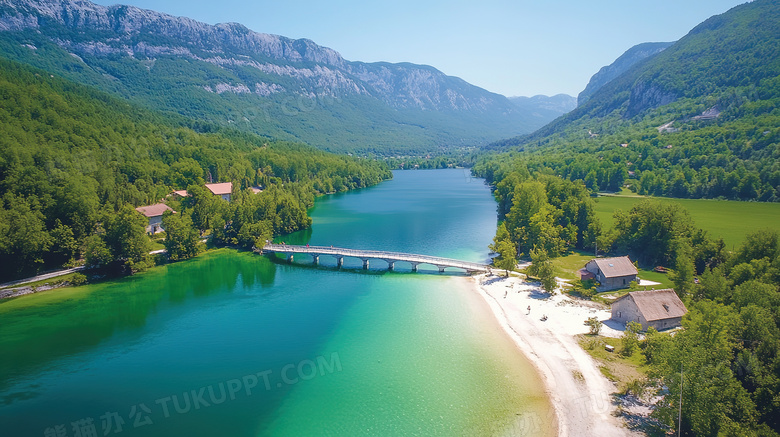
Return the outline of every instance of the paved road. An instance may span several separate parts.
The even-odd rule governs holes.
[[[0,284],[0,288],[6,288],[25,284],[44,280],[66,275],[72,273],[84,270],[84,266],[79,266],[79,267],[49,272],[32,277]]]

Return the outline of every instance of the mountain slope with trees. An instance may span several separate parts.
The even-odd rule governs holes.
[[[780,109],[780,2],[776,0],[756,0],[706,20],[678,42],[601,87],[586,103],[531,135],[494,143],[490,149],[510,151],[505,159],[522,158],[530,168],[546,169],[571,180],[583,180],[590,190],[617,190],[627,184],[637,193],[688,198],[718,198],[769,201],[780,201]]]
[[[611,64],[602,68],[595,74],[591,78],[585,89],[577,96],[577,105],[583,105],[599,89],[603,86],[624,73],[636,64],[664,50],[673,44],[672,42],[657,42],[655,43],[644,43],[636,45],[628,50]]]
[[[57,266],[85,256],[89,265],[120,264],[131,270],[145,266],[150,243],[143,230],[147,220],[132,208],[159,202],[174,190],[201,186],[207,181],[231,181],[235,185],[237,201],[229,205],[204,200],[200,211],[195,198],[182,206],[208,216],[212,223],[196,222],[201,231],[217,228],[222,219],[223,243],[238,244],[238,234],[262,222],[265,229],[253,229],[250,235],[278,235],[307,227],[311,223],[306,213],[317,194],[369,186],[392,176],[381,163],[329,154],[305,145],[272,141],[250,134],[152,113],[106,94],[11,61],[0,59],[0,179],[0,278],[8,279],[47,267]],[[244,189],[260,184],[266,191],[247,200]]]
[[[327,150],[396,155],[475,145],[532,131],[554,118],[553,114],[531,114],[512,104],[506,97],[489,92],[426,65],[352,62],[343,59],[337,52],[305,39],[294,40],[280,36],[257,33],[235,23],[212,25],[129,6],[104,7],[86,1],[64,0],[0,0],[0,52],[8,58],[36,66],[80,83],[95,86],[150,107],[283,140],[302,141]]]

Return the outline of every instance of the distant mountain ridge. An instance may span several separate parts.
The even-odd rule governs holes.
[[[438,147],[479,143],[534,130],[552,119],[525,113],[503,96],[485,90],[426,65],[354,62],[345,60],[335,50],[317,45],[309,39],[293,39],[251,31],[237,22],[213,25],[130,6],[100,6],[85,0],[0,0],[0,54],[139,101],[152,107],[222,124],[229,124],[282,139],[297,139],[331,150],[358,150],[378,152],[410,147],[430,150]]]
[[[633,65],[621,75],[603,85],[585,102],[572,111],[531,134],[494,143],[492,147],[504,147],[508,145],[535,142],[554,136],[563,137],[577,128],[587,133],[585,126],[597,127],[606,119],[611,119],[610,133],[633,125],[643,117],[656,116],[654,109],[682,101],[687,103],[664,114],[669,122],[676,117],[693,118],[716,106],[722,111],[728,107],[737,107],[745,101],[777,99],[774,94],[758,93],[755,88],[771,89],[780,76],[780,0],[755,0],[734,8],[723,14],[711,17],[695,27],[686,36],[659,53]]]
[[[519,96],[509,97],[509,100],[519,106],[524,107],[528,106],[539,109],[552,111],[562,114],[566,113],[576,108],[577,100],[575,97],[565,94],[558,94],[553,96],[537,95],[531,97]]]
[[[577,104],[582,105],[600,88],[612,80],[618,77],[627,71],[637,63],[661,52],[673,44],[673,42],[651,42],[637,45],[631,48],[609,65],[601,68],[597,73],[592,76],[585,89],[578,95]]]

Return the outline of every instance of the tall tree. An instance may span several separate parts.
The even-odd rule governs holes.
[[[499,255],[494,260],[494,265],[500,269],[504,269],[507,277],[509,274],[509,270],[514,270],[517,264],[518,255],[516,245],[513,243],[507,230],[504,221],[498,225],[496,234],[493,239],[493,243],[489,246],[490,250]]]
[[[129,205],[125,205],[114,215],[109,215],[105,221],[105,241],[115,259],[123,264],[131,271],[141,270],[148,267],[147,260],[151,245],[146,230],[148,220]]]
[[[677,240],[674,245],[676,254],[675,258],[674,269],[670,275],[675,287],[675,291],[681,299],[686,297],[692,292],[694,285],[694,276],[695,272],[694,263],[691,253],[692,251],[689,244],[686,244],[684,240]]]
[[[557,283],[555,275],[555,270],[551,260],[544,248],[533,248],[530,253],[532,263],[528,270],[530,274],[540,279],[542,287],[547,293],[554,294]]]
[[[199,251],[198,247],[199,243],[199,233],[194,227],[191,219],[189,215],[182,213],[175,214],[170,211],[166,211],[163,215],[162,222],[163,227],[166,233],[166,237],[164,243],[168,257],[172,260],[180,260],[190,258],[196,256]]]

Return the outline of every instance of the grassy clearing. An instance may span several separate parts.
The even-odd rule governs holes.
[[[677,202],[688,210],[696,225],[708,231],[711,237],[724,239],[728,249],[732,250],[742,243],[746,234],[762,229],[769,228],[780,231],[780,203],[766,203],[700,199],[684,199],[652,198],[664,202]],[[608,195],[597,198],[595,212],[605,229],[611,228],[614,224],[613,215],[614,211],[620,209],[627,211],[635,204],[643,200],[643,197],[629,197],[632,195]]]
[[[553,259],[553,264],[556,270],[556,275],[564,279],[573,280],[578,280],[579,278],[577,271],[585,266],[588,261],[595,257],[591,252],[571,251],[568,255]],[[649,268],[638,268],[638,275],[640,279],[661,283],[658,285],[651,286],[656,289],[667,288],[672,288],[673,285],[669,275],[656,272]],[[629,290],[625,289],[624,291],[642,290],[646,287],[638,287]],[[602,293],[606,295],[611,293]]]
[[[579,278],[577,271],[584,267],[588,261],[594,258],[593,253],[578,251],[572,251],[569,255],[553,259],[552,262],[556,270],[556,274],[561,278],[573,280],[578,280]]]
[[[624,357],[618,352],[622,346],[622,339],[588,335],[578,335],[578,341],[581,347],[597,361],[600,370],[606,377],[617,384],[619,393],[625,391],[627,385],[634,381],[646,379],[648,370],[644,357],[640,351],[635,351],[633,355],[628,357]],[[606,344],[614,346],[615,352],[607,352],[604,347]]]

